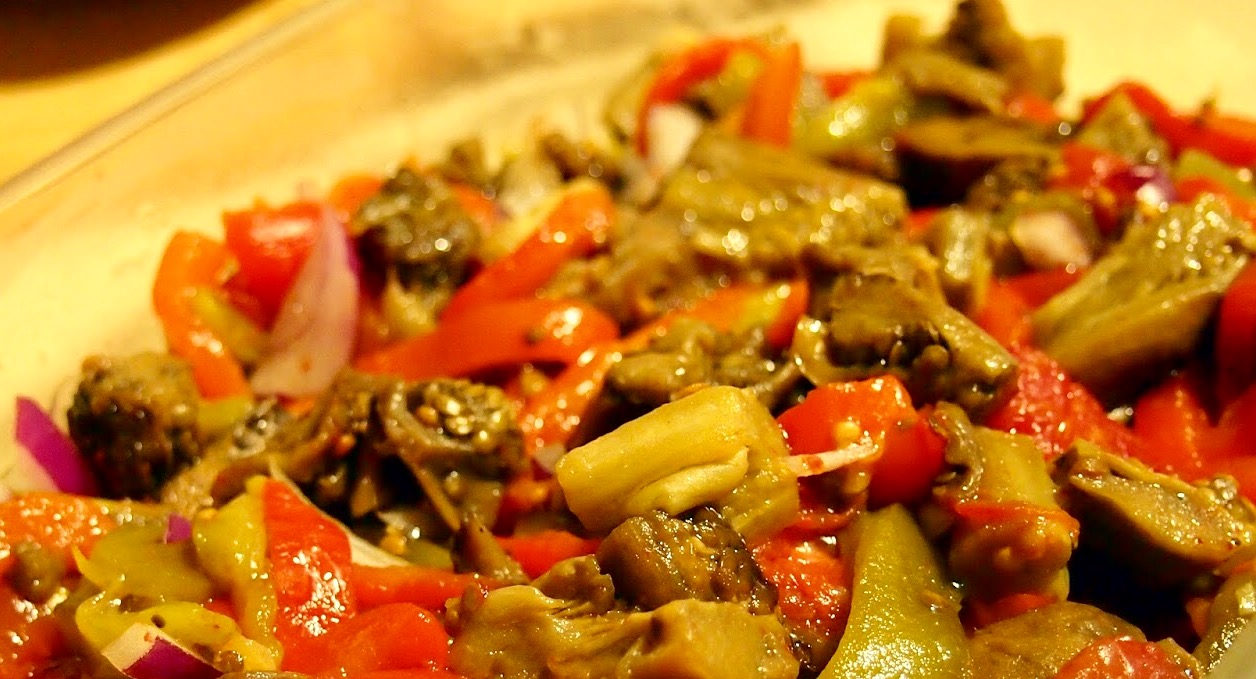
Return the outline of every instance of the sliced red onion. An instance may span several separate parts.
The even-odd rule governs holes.
[[[1093,252],[1081,227],[1071,215],[1059,210],[1046,210],[1035,212],[1028,212],[1017,216],[1009,228],[1009,235],[1024,259],[1034,269],[1045,270],[1069,267],[1086,267],[1093,261]]]
[[[102,650],[102,655],[119,671],[132,679],[214,679],[223,674],[203,659],[181,645],[153,625],[136,623]]]
[[[786,466],[800,478],[824,474],[861,461],[875,459],[880,453],[880,447],[866,443],[857,442],[834,450],[811,454],[790,455],[785,461]]]
[[[1150,165],[1135,165],[1128,170],[1128,181],[1133,190],[1136,199],[1143,203],[1155,206],[1166,205],[1176,200],[1176,190],[1170,177],[1162,168]]]
[[[704,126],[702,118],[689,107],[679,104],[660,104],[651,108],[647,119],[650,143],[647,162],[650,172],[657,176],[668,174],[682,163]]]
[[[168,518],[166,530],[163,537],[163,542],[168,544],[183,542],[191,538],[192,530],[191,524],[187,519],[180,515],[176,514],[170,514]]]
[[[313,396],[324,390],[350,359],[356,335],[359,297],[356,257],[350,240],[343,226],[330,209],[323,209],[318,239],[283,302],[268,341],[267,351],[251,377],[251,387],[260,394],[279,394],[291,396]]]
[[[23,396],[17,396],[15,406],[15,441],[27,450],[38,467],[44,471],[58,490],[73,494],[94,495],[97,491],[96,480],[84,458],[67,435],[59,429],[48,413],[33,400]]]

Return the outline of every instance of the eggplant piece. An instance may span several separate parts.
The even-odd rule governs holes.
[[[673,518],[660,511],[628,519],[612,530],[599,546],[596,557],[602,571],[611,577],[618,597],[643,610],[653,610],[673,601],[689,599],[738,603],[755,615],[770,615],[775,611],[776,589],[765,579],[742,537],[728,525],[715,510],[703,506],[684,518]]]
[[[925,513],[932,512],[947,526],[949,571],[965,585],[967,595],[988,601],[1016,593],[1040,593],[1062,600],[1068,595],[1067,565],[1078,540],[1078,522],[1062,510],[1055,498],[1055,487],[1041,452],[1031,438],[973,425],[961,409],[950,403],[939,403],[931,416],[930,423],[946,440],[945,457],[953,472],[949,481],[935,487],[932,500]]]
[[[1083,541],[1108,555],[1113,560],[1127,566],[1129,575],[1148,587],[1165,587],[1181,584],[1222,565],[1239,550],[1256,542],[1256,511],[1238,492],[1237,484],[1229,477],[1219,477],[1209,482],[1192,484],[1170,475],[1157,473],[1138,461],[1108,453],[1087,442],[1079,441],[1057,461],[1056,476],[1062,488],[1064,505],[1081,521]]]
[[[815,384],[860,379],[890,374],[902,380],[917,404],[944,400],[956,403],[975,416],[1006,399],[1015,377],[1016,361],[1002,346],[960,312],[948,305],[937,288],[936,275],[927,268],[928,254],[910,250],[876,251],[848,248],[845,259],[830,258],[828,265],[840,267],[829,296],[827,314],[821,319],[804,318],[796,330],[791,350],[806,377]]]
[[[1036,342],[1068,372],[1105,401],[1114,402],[1157,377],[1196,347],[1221,296],[1256,251],[1256,236],[1245,222],[1234,217],[1218,199],[1206,194],[1190,205],[1174,204],[1161,213],[1130,225],[1121,241],[1106,254],[1074,285],[1052,298],[1032,316]]]
[[[801,376],[793,362],[778,360],[766,344],[762,330],[753,330],[742,333],[720,333],[704,322],[691,319],[680,319],[669,327],[644,350],[625,354],[607,373],[607,395],[633,404],[652,408],[682,397],[696,388],[709,385],[725,385],[749,389],[769,408],[774,408]]]
[[[896,137],[902,182],[913,205],[947,205],[961,201],[977,182],[1000,162],[1014,160],[1021,162],[1049,161],[1057,156],[1059,136],[1034,125],[991,116],[943,116],[931,117],[910,123],[901,129]]]
[[[413,335],[434,327],[437,315],[469,273],[469,263],[479,244],[480,230],[458,201],[449,186],[441,179],[403,167],[382,186],[379,192],[366,200],[352,219],[351,231],[357,238],[364,271],[383,272],[383,310],[390,330],[396,338]]]
[[[550,598],[534,587],[518,585],[481,593],[470,593],[451,605],[450,620],[455,632],[450,650],[450,668],[469,679],[509,676],[524,679],[591,679],[595,677],[630,677],[642,679],[795,679],[799,665],[790,651],[787,633],[776,615],[753,615],[737,604],[681,599],[649,612],[603,610],[587,601]]]
[[[970,316],[983,306],[987,289],[992,278],[994,266],[990,253],[990,220],[988,215],[956,207],[948,209],[936,217],[928,228],[924,241],[939,262],[938,276],[948,304]]]
[[[1101,609],[1081,603],[1064,601],[1044,606],[989,625],[975,632],[969,646],[972,660],[973,676],[994,679],[1053,679],[1064,664],[1096,640],[1112,637],[1126,637],[1142,641],[1146,638],[1139,628]]]
[[[684,165],[667,181],[656,209],[676,216],[692,247],[700,256],[737,275],[752,271],[790,276],[798,272],[808,249],[848,245],[873,245],[895,241],[907,208],[903,194],[895,185],[835,169],[796,153],[738,139],[712,130],[697,138]]]
[[[95,356],[84,360],[79,385],[67,413],[69,435],[90,464],[105,497],[156,498],[167,480],[202,457],[203,443],[198,418],[200,399],[191,370],[186,362],[171,355],[145,352],[126,357]]]

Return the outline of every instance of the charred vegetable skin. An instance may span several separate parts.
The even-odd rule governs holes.
[[[816,385],[892,374],[907,386],[915,403],[949,400],[978,415],[1007,398],[1017,364],[1007,351],[963,314],[946,304],[926,253],[907,251],[849,249],[830,257],[826,264],[837,272],[823,317],[801,322],[792,348],[805,375]]]
[[[126,358],[95,357],[84,362],[80,384],[68,413],[69,431],[75,443],[87,457],[100,481],[103,493],[111,497],[155,498],[161,486],[177,472],[197,459],[201,451],[198,417],[200,399],[192,374],[186,363],[174,356],[146,353]]]

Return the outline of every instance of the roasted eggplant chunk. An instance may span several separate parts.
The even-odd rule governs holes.
[[[1195,348],[1220,298],[1256,250],[1256,234],[1212,195],[1204,195],[1192,204],[1173,204],[1164,212],[1130,225],[1123,238],[1074,285],[1052,298],[1032,316],[1036,340],[1063,368],[1102,398],[1113,401],[1163,375],[1164,371]]]

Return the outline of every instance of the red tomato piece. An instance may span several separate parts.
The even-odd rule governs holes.
[[[1164,649],[1152,642],[1117,637],[1101,639],[1088,646],[1067,662],[1056,675],[1056,679],[1180,679],[1188,676],[1184,670],[1173,662]]]

